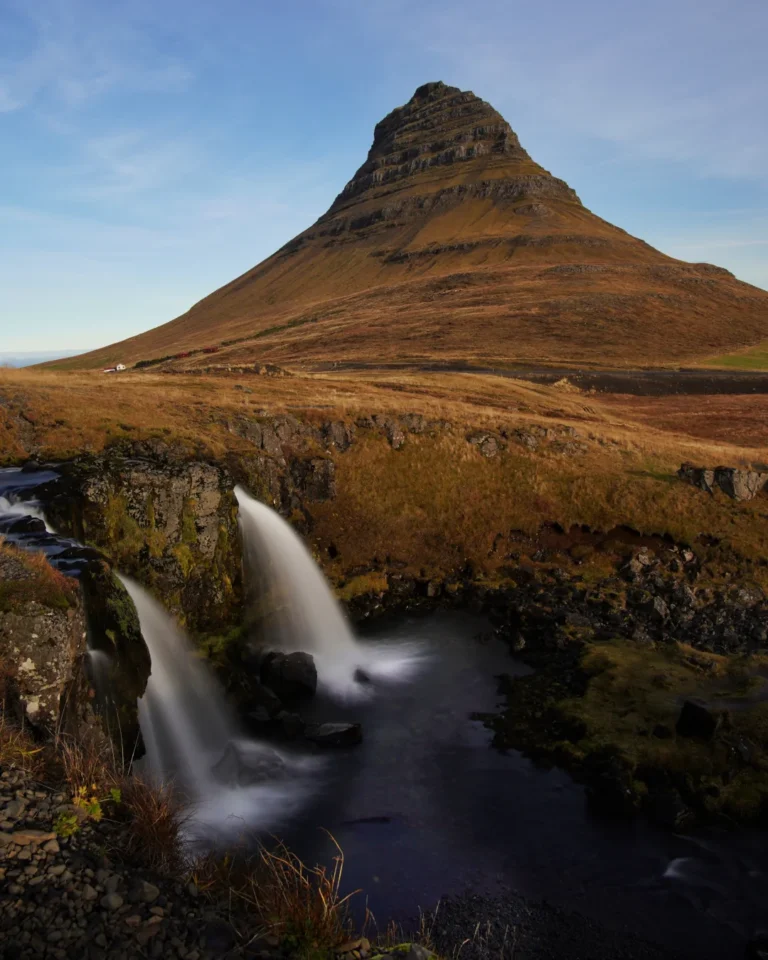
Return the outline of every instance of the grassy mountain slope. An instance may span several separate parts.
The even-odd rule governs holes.
[[[676,261],[589,212],[569,186],[532,161],[502,116],[474,94],[431,82],[377,125],[368,158],[322,218],[268,259],[196,304],[186,314],[130,340],[57,364],[61,368],[94,367],[120,361],[128,363],[216,347],[216,357],[201,352],[169,362],[183,368],[255,362],[382,361],[574,362],[632,366],[677,363],[749,347],[768,335],[768,293],[738,281],[724,268]]]

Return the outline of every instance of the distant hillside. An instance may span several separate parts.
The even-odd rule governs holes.
[[[264,262],[194,305],[186,314],[144,334],[55,366],[93,367],[119,361],[129,364],[184,353],[193,354],[164,362],[180,368],[221,364],[361,361],[572,362],[613,365],[659,365],[684,362],[746,348],[768,337],[768,293],[736,280],[727,270],[706,264],[687,264],[669,257],[591,213],[569,186],[533,162],[502,115],[473,94],[439,82],[426,84],[376,126],[368,158],[322,218]]]

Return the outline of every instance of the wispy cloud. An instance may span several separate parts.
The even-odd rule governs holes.
[[[768,5],[760,0],[647,0],[642,4],[624,4],[609,0],[585,0],[577,4],[549,0],[523,5],[503,0],[474,0],[470,7],[462,0],[399,0],[402,16],[391,16],[391,5],[361,5],[349,0],[333,0],[348,16],[362,18],[397,46],[408,44],[429,63],[442,62],[442,80],[474,84],[477,91],[504,111],[514,127],[518,116],[531,128],[559,129],[561,144],[566,145],[566,131],[577,137],[591,136],[619,145],[626,154],[681,163],[698,175],[746,178],[768,181],[768,125],[764,119],[768,77],[765,38],[768,34]]]
[[[3,35],[0,39],[0,112],[10,112],[48,100],[66,108],[75,108],[114,90],[146,92],[173,92],[185,89],[193,77],[190,68],[178,59],[159,51],[141,28],[141,4],[122,5],[118,8],[108,3],[97,5],[87,0],[6,0],[6,9],[2,11]]]
[[[76,199],[93,201],[126,198],[178,185],[185,176],[199,167],[203,159],[201,150],[194,142],[186,138],[159,140],[150,132],[139,130],[126,130],[86,140],[83,146],[81,160],[77,167],[70,171],[70,195]]]

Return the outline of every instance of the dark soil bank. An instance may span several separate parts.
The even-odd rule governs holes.
[[[728,370],[671,369],[655,370],[594,370],[564,367],[537,367],[499,368],[475,366],[467,364],[389,364],[339,363],[318,365],[323,369],[383,369],[434,372],[455,372],[491,375],[550,385],[566,378],[575,386],[585,390],[593,389],[599,392],[635,395],[639,396],[768,394],[768,373],[754,372],[735,372]]]

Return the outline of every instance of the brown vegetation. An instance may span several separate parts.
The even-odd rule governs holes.
[[[20,726],[11,719],[1,705],[5,698],[5,688],[4,679],[6,675],[6,666],[0,663],[0,769],[13,768],[19,769],[36,777],[42,774],[46,766],[45,749],[37,742],[28,726]]]
[[[313,518],[312,540],[327,570],[342,584],[359,565],[383,569],[408,567],[413,573],[452,572],[471,560],[480,575],[497,575],[521,535],[533,538],[544,523],[583,524],[603,531],[624,523],[644,533],[670,534],[679,541],[695,543],[702,532],[721,540],[723,550],[760,562],[768,532],[763,496],[738,504],[718,493],[714,498],[678,481],[676,472],[681,462],[740,465],[765,461],[768,432],[761,424],[762,397],[613,398],[501,378],[470,374],[350,373],[343,376],[299,375],[290,378],[129,375],[108,382],[96,374],[4,370],[0,375],[6,460],[66,457],[82,451],[99,451],[110,444],[160,436],[176,452],[249,463],[255,448],[230,428],[237,419],[255,419],[286,411],[316,423],[379,413],[396,416],[415,411],[452,425],[434,435],[411,435],[402,449],[394,452],[380,433],[360,429],[352,447],[344,453],[327,451],[335,459],[336,498],[307,506]],[[534,427],[576,429],[584,452],[572,457],[548,444],[532,451],[514,440],[515,430]],[[510,436],[497,457],[486,458],[465,437],[479,427]],[[720,425],[714,436],[697,438],[719,411]]]
[[[0,584],[0,612],[11,610],[17,605],[32,601],[53,609],[65,609],[74,603],[77,589],[77,582],[51,567],[43,553],[28,553],[22,552],[7,544],[0,535],[0,553],[8,562],[4,566],[3,578]],[[14,567],[18,567],[18,577],[14,576]]]
[[[617,415],[640,425],[679,435],[685,435],[718,444],[736,444],[763,450],[763,457],[768,457],[768,395],[737,395],[733,396],[688,396],[648,397],[610,396],[601,397],[601,406]]]

